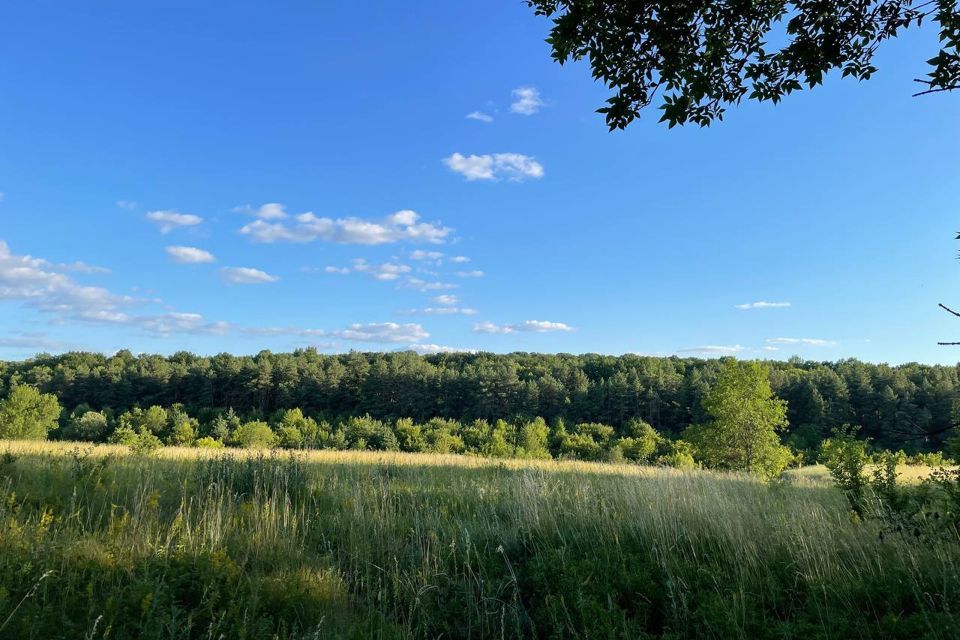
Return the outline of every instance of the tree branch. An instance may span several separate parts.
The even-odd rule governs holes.
[[[955,311],[949,308],[943,304],[939,302],[938,306],[955,316],[960,317],[960,312]]]

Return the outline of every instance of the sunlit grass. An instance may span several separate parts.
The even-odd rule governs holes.
[[[767,484],[743,475],[576,462],[492,460],[470,457],[348,451],[319,451],[300,454],[165,448],[152,457],[133,456],[125,447],[13,442],[0,446],[0,637],[293,638],[476,638],[535,637],[596,638],[689,637],[741,638],[956,637],[960,555],[957,543],[919,543],[910,536],[880,534],[876,524],[856,521],[844,500],[816,468],[791,472],[788,481]]]

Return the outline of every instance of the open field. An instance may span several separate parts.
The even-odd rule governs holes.
[[[882,535],[875,522],[854,522],[843,497],[814,468],[793,473],[786,482],[767,484],[746,476],[632,466],[563,462],[494,461],[471,457],[325,451],[294,456],[165,448],[154,458],[133,457],[125,447],[13,442],[0,449],[0,638],[387,638],[486,637],[947,638],[960,634],[960,546],[954,541],[918,542],[910,535]]]

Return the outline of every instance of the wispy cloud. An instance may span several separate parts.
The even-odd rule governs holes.
[[[258,207],[254,207],[248,204],[236,207],[232,210],[237,213],[243,213],[254,216],[260,219],[267,220],[273,220],[284,219],[288,217],[285,206],[280,203],[267,203]]]
[[[133,201],[123,200],[116,201],[116,207],[127,210],[135,210],[138,206],[136,202]]]
[[[324,272],[329,274],[346,275],[350,273],[351,269],[348,267],[343,267],[327,266],[324,268]]]
[[[494,118],[490,115],[484,112],[480,111],[474,111],[467,114],[465,118],[478,121],[485,123],[490,123],[494,121]]]
[[[297,215],[289,222],[269,222],[260,218],[240,228],[240,233],[259,243],[271,243],[280,242],[303,243],[318,241],[346,244],[378,245],[403,241],[433,243],[443,243],[454,230],[439,224],[421,222],[419,214],[410,210],[401,210],[383,219],[374,220],[351,217],[334,219],[326,217],[319,217],[310,212]]]
[[[528,320],[520,323],[500,325],[487,321],[474,325],[473,331],[480,333],[505,334],[520,332],[534,332],[538,333],[553,332],[569,332],[574,331],[573,327],[561,322],[538,320]]]
[[[38,332],[18,332],[0,337],[0,348],[8,349],[29,350],[38,350],[52,352],[59,352],[77,349],[77,346],[67,342],[51,338],[46,333]]]
[[[767,344],[780,345],[797,345],[823,347],[834,346],[837,344],[835,341],[816,338],[801,338],[782,337],[767,339]]]
[[[171,210],[159,210],[146,213],[146,218],[152,222],[156,223],[163,234],[168,233],[178,228],[198,225],[202,223],[203,219],[199,216],[192,214],[186,214]]]
[[[444,255],[442,252],[436,251],[428,251],[419,249],[411,252],[409,256],[411,260],[422,261],[430,261],[437,262],[441,261]]]
[[[532,115],[538,112],[545,104],[540,95],[539,90],[533,87],[518,87],[511,92],[514,99],[510,106],[511,112],[523,115]]]
[[[436,281],[426,281],[422,279],[414,277],[408,277],[403,281],[402,286],[409,288],[415,289],[421,292],[427,292],[448,290],[460,288],[459,284]]]
[[[479,278],[484,276],[486,274],[481,270],[472,270],[470,271],[459,271],[455,274],[459,277],[464,278]]]
[[[444,305],[456,305],[459,300],[456,295],[448,294],[444,294],[433,297],[433,301],[437,304]]]
[[[352,342],[391,343],[418,343],[431,335],[418,323],[404,323],[384,322],[382,323],[353,323],[344,329],[334,330],[290,327],[251,327],[241,328],[239,332],[251,335],[291,335],[305,338],[328,337],[333,337]]]
[[[400,349],[402,351],[414,351],[421,355],[431,355],[443,353],[477,353],[476,349],[466,349],[434,344],[412,344]]]
[[[391,263],[375,264],[371,264],[362,259],[356,259],[353,264],[352,270],[356,272],[365,273],[378,280],[387,281],[397,280],[402,274],[409,273],[412,269],[407,265]]]
[[[679,349],[677,353],[687,353],[705,355],[735,355],[746,350],[746,348],[738,344],[736,345],[708,345]]]
[[[521,182],[527,179],[538,179],[544,176],[544,167],[531,156],[515,153],[502,153],[466,156],[457,152],[448,157],[443,159],[444,164],[451,170],[464,176],[468,182],[480,180],[495,181],[503,179],[517,182]]]
[[[133,297],[111,293],[106,288],[81,284],[65,273],[67,265],[57,265],[43,259],[30,256],[13,254],[6,243],[0,239],[0,300],[21,300],[28,306],[44,312],[54,314],[61,319],[102,319],[127,317],[119,310],[138,301]]]
[[[122,326],[143,330],[154,335],[164,336],[176,333],[221,334],[228,330],[226,322],[209,322],[199,314],[170,311],[160,314],[134,313],[134,308],[159,301],[141,299],[113,293],[106,288],[82,285],[62,271],[65,265],[56,265],[40,258],[13,254],[5,242],[0,241],[0,300],[20,300],[28,307],[51,315],[57,324],[77,322]]]
[[[472,316],[479,312],[475,309],[466,307],[450,306],[440,306],[438,307],[428,307],[421,309],[410,309],[402,313],[410,315],[415,315],[419,314],[428,315],[465,315]]]
[[[209,252],[198,248],[186,246],[178,246],[168,246],[164,249],[173,261],[180,264],[191,264],[210,263],[215,262],[215,257]]]
[[[54,265],[57,269],[69,272],[88,274],[104,274],[111,273],[111,270],[105,267],[93,265],[80,261],[77,261],[69,263],[62,263]]]
[[[278,281],[280,278],[255,268],[245,267],[224,267],[220,269],[221,276],[226,283],[231,284],[237,284],[241,285],[270,283]]]
[[[413,323],[402,324],[391,322],[384,323],[370,323],[366,324],[354,323],[345,329],[330,332],[329,335],[352,341],[383,343],[406,342],[415,343],[427,338],[431,335],[419,324]]]
[[[776,302],[758,301],[754,302],[734,305],[736,309],[746,310],[755,309],[784,308],[791,307],[791,302]]]
[[[212,335],[225,335],[231,328],[228,323],[222,321],[208,322],[201,314],[169,312],[164,314],[141,316],[137,318],[137,324],[148,332],[161,337],[167,337],[174,334]]]

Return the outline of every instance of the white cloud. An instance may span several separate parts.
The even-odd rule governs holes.
[[[512,94],[514,101],[510,106],[511,112],[523,115],[532,115],[538,112],[546,103],[541,99],[539,90],[533,87],[520,87],[513,90]]]
[[[403,284],[406,287],[415,289],[421,292],[439,291],[459,288],[460,285],[452,283],[446,283],[437,281],[433,282],[425,281],[419,278],[411,277],[407,277]]]
[[[758,301],[756,302],[733,305],[738,309],[745,310],[754,309],[777,308],[786,308],[791,306],[791,302],[774,302]]]
[[[111,293],[105,288],[82,285],[58,270],[76,265],[53,265],[42,259],[12,254],[5,242],[0,241],[0,300],[22,300],[27,306],[55,316],[57,322],[76,321],[136,327],[156,335],[168,335],[174,333],[223,334],[228,328],[224,322],[207,322],[198,314],[170,312],[158,315],[134,315],[129,312],[129,308],[149,301]]]
[[[193,214],[185,214],[177,212],[173,210],[161,210],[159,211],[151,211],[146,214],[147,219],[157,224],[162,234],[165,234],[178,228],[198,225],[202,222],[202,218]]]
[[[189,264],[210,263],[215,262],[215,257],[209,252],[198,248],[185,246],[168,246],[164,249],[174,262],[181,264]]]
[[[486,274],[480,270],[472,270],[470,271],[460,271],[456,273],[457,276],[463,278],[477,278],[482,277]]]
[[[354,261],[353,271],[366,273],[376,279],[386,281],[395,280],[399,278],[401,274],[409,273],[412,269],[406,265],[390,263],[385,263],[378,265],[369,264],[364,260],[358,259]]]
[[[136,324],[152,334],[162,337],[166,337],[173,334],[220,335],[226,334],[230,328],[229,324],[221,321],[215,322],[207,322],[202,315],[193,313],[180,313],[172,312],[164,314],[148,316],[140,316],[136,318]]]
[[[734,355],[740,353],[746,349],[742,346],[738,344],[733,346],[719,345],[708,345],[683,349],[679,349],[677,353],[689,353],[705,355]]]
[[[106,274],[112,272],[107,268],[93,265],[80,261],[76,261],[71,263],[63,263],[55,265],[57,269],[65,271],[86,274]]]
[[[248,236],[255,242],[262,243],[285,242],[311,242],[316,240],[344,244],[358,244],[375,245],[404,241],[432,243],[436,244],[444,242],[453,230],[438,224],[419,222],[420,216],[415,211],[403,210],[376,221],[352,217],[335,219],[324,217],[318,217],[311,212],[302,213],[294,217],[294,222],[268,222],[260,218],[242,227],[240,233]]]
[[[544,174],[544,168],[540,163],[530,156],[514,153],[502,153],[465,156],[457,152],[448,157],[443,159],[444,164],[453,171],[462,175],[469,181],[506,179],[519,182],[529,178],[536,179],[542,178]]]
[[[468,257],[460,255],[461,256],[455,256],[451,258],[450,259],[451,262],[456,263],[466,263],[471,261],[472,260]]]
[[[233,211],[237,213],[243,213],[251,215],[263,220],[273,220],[284,219],[288,217],[286,210],[285,205],[278,203],[267,203],[255,208],[248,204],[240,206],[234,208]]]
[[[352,267],[343,267],[327,266],[324,271],[331,274],[344,275],[354,272],[359,273],[364,273],[378,280],[385,281],[397,280],[402,275],[412,271],[411,267],[407,265],[391,263],[375,264],[370,264],[365,259],[359,258],[354,260]]]
[[[468,119],[474,120],[486,123],[490,123],[494,121],[494,118],[490,115],[481,111],[474,111],[467,114],[466,117]]]
[[[448,294],[443,294],[437,296],[433,298],[433,302],[437,303],[437,304],[450,306],[451,305],[456,305],[458,302],[458,298],[456,295]]]
[[[797,345],[823,347],[836,345],[835,341],[813,338],[782,338],[775,338],[767,339],[767,344],[782,345]]]
[[[328,266],[323,270],[327,273],[332,274],[344,275],[349,274],[351,270],[347,267],[342,267]]]
[[[409,312],[414,313],[420,313],[428,315],[477,315],[477,310],[470,308],[451,306],[442,306],[440,307],[429,307],[419,310],[414,309]]]
[[[261,336],[291,335],[305,338],[328,337],[334,337],[349,341],[360,342],[387,343],[396,343],[400,342],[417,343],[424,339],[428,338],[430,334],[424,330],[420,324],[412,323],[401,324],[390,322],[383,323],[353,323],[345,329],[337,330],[332,330],[290,327],[247,327],[239,329],[242,333]]]
[[[409,255],[410,259],[420,261],[440,261],[443,257],[444,253],[437,251],[414,250]]]
[[[220,269],[221,275],[225,282],[229,284],[259,284],[275,282],[279,280],[278,276],[271,275],[261,270],[247,267],[225,267]]]
[[[431,335],[419,324],[411,323],[400,324],[392,322],[372,323],[365,324],[355,323],[345,329],[317,335],[329,335],[338,337],[345,340],[364,342],[385,343],[406,342],[415,343],[427,338]]]
[[[60,318],[87,319],[110,318],[126,318],[118,309],[136,302],[134,298],[114,294],[102,287],[82,285],[63,272],[70,265],[55,265],[45,260],[27,255],[14,255],[6,243],[0,239],[0,300],[19,300],[31,307],[44,312],[55,314]]]
[[[434,344],[412,344],[399,350],[404,351],[414,351],[421,355],[430,355],[444,353],[476,353],[476,349],[464,349]]]
[[[574,328],[564,323],[560,322],[537,320],[528,320],[521,323],[500,325],[487,321],[473,325],[473,332],[484,333],[509,334],[519,332],[534,332],[538,333],[551,332],[569,332],[574,331]]]
[[[39,332],[21,332],[19,331],[7,336],[0,336],[0,348],[10,349],[33,350],[37,350],[49,352],[60,352],[77,349],[76,345],[48,337],[47,334]]]

